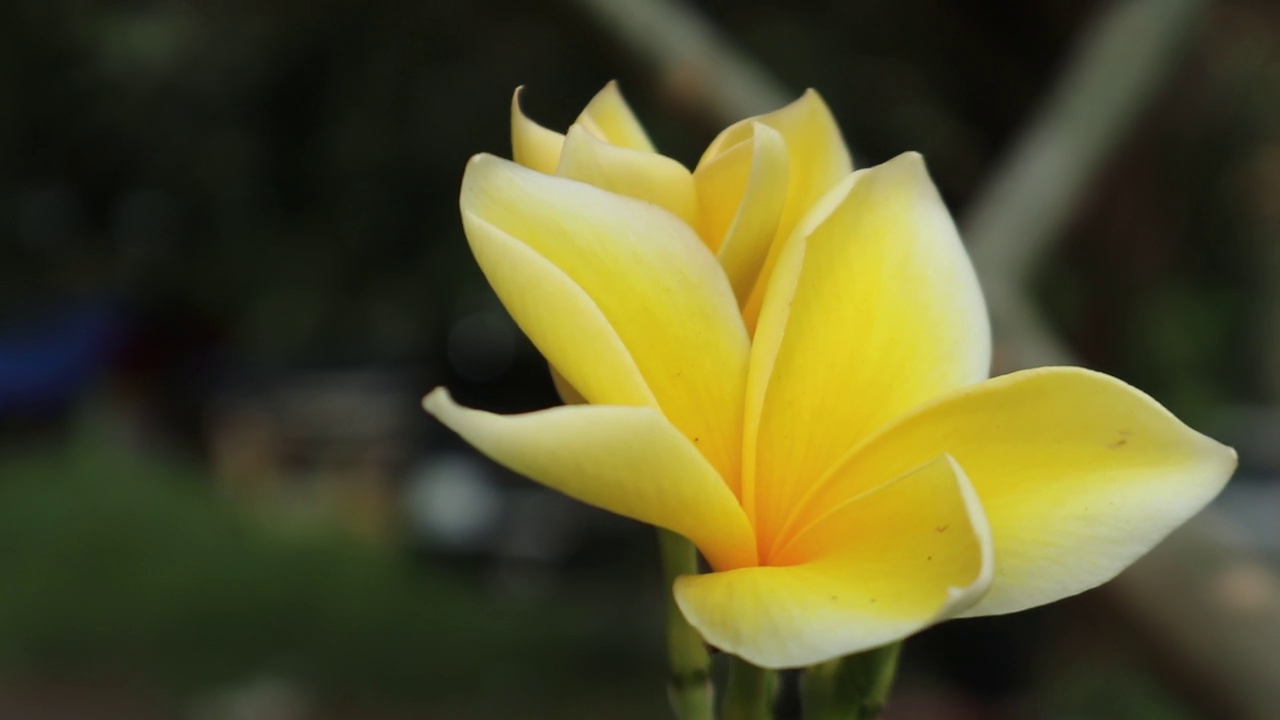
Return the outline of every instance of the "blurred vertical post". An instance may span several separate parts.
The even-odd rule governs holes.
[[[1104,8],[1082,37],[1058,81],[1006,157],[979,192],[965,216],[962,229],[985,291],[999,341],[997,358],[1002,371],[1069,362],[1070,353],[1040,317],[1027,291],[1030,280],[1114,151],[1170,75],[1208,5],[1207,0],[1119,0]]]

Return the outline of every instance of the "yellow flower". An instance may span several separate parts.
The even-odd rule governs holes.
[[[603,189],[656,204],[686,221],[718,258],[741,306],[749,330],[754,329],[765,288],[782,243],[811,205],[852,170],[852,161],[831,113],[817,92],[808,91],[797,101],[777,111],[739,122],[718,134],[692,173],[679,163],[658,153],[612,81],[594,97],[565,136],[542,127],[522,114],[518,88],[512,100],[512,140],[514,161],[532,169],[592,184]]]
[[[514,108],[515,164],[486,154],[472,158],[462,183],[461,216],[476,259],[509,312],[564,380],[589,403],[506,417],[458,406],[439,388],[424,401],[428,411],[498,463],[589,504],[683,534],[704,554],[713,572],[680,578],[673,589],[683,614],[708,642],[764,668],[803,666],[896,641],[948,617],[1008,613],[1058,600],[1108,581],[1215,497],[1235,468],[1235,452],[1185,426],[1152,399],[1114,378],[1079,368],[1041,368],[987,380],[991,343],[983,296],[956,229],[918,154],[905,154],[879,166],[850,172],[842,140],[817,94],[723,132],[692,174],[657,153],[612,85],[598,96],[564,137],[535,125]]]

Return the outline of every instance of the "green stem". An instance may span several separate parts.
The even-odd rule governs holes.
[[[680,720],[713,720],[714,696],[710,670],[710,657],[702,638],[687,622],[675,602],[671,586],[677,576],[698,573],[697,552],[691,542],[677,534],[659,528],[658,532],[666,598],[666,632],[670,670],[669,698],[676,716]]]
[[[883,710],[895,676],[901,649],[901,642],[813,666],[806,670],[803,682],[802,699],[805,720],[875,720]]]
[[[772,719],[773,672],[754,666],[736,657],[730,657],[730,666],[728,682],[722,709],[723,720],[768,720]]]

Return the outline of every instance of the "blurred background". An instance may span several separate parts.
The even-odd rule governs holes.
[[[525,83],[527,112],[561,130],[604,83],[616,77],[661,150],[688,164],[727,122],[783,104],[811,85],[824,93],[862,166],[919,149],[969,241],[996,318],[1000,370],[1067,360],[1110,372],[1153,394],[1188,422],[1241,450],[1241,471],[1219,503],[1107,589],[1008,619],[951,622],[910,642],[889,718],[1168,718],[1280,718],[1280,149],[1280,5],[1266,0],[994,0],[990,2],[761,0],[371,0],[367,3],[205,0],[11,0],[0,5],[0,602],[0,719],[276,720],[666,717],[660,585],[652,531],[547,493],[478,457],[418,409],[422,394],[444,383],[465,403],[503,412],[557,403],[544,363],[503,312],[469,256],[455,208],[462,167],[474,152],[509,153],[508,110],[512,88]]]

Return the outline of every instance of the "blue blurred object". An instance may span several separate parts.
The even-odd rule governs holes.
[[[125,331],[123,303],[114,296],[98,294],[59,301],[11,321],[0,329],[0,417],[18,413],[58,410],[64,408],[93,384],[112,361],[113,353]]]

